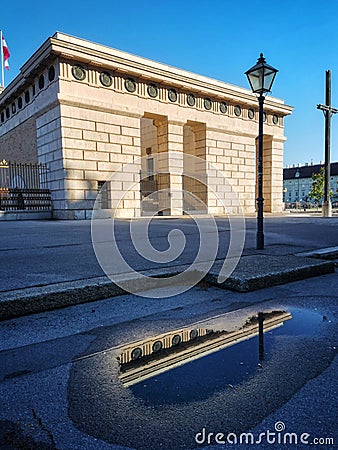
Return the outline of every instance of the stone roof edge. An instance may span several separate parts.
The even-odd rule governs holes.
[[[95,43],[60,32],[56,32],[53,36],[48,38],[20,69],[20,73],[0,95],[0,102],[6,101],[28,80],[36,74],[41,66],[46,67],[50,60],[58,56],[68,59],[75,59],[95,66],[108,67],[127,74],[148,78],[154,81],[165,82],[169,84],[195,90],[198,89],[205,94],[209,92],[221,96],[257,107],[257,100],[250,90],[233,85],[214,79],[200,75],[157,62],[100,44]],[[272,97],[265,97],[265,107],[276,110],[285,116],[291,114],[293,108],[285,104],[283,100]]]
[[[313,164],[313,165],[285,168],[283,170],[283,174],[284,179],[294,179],[311,178],[312,173],[319,173],[320,169],[324,167],[324,164]],[[331,172],[331,176],[333,176],[338,175],[338,162],[333,162],[330,164]],[[298,170],[300,176],[296,178],[295,175]]]
[[[52,47],[51,38],[47,38],[44,42],[33,54],[27,61],[20,69],[20,72],[12,81],[2,92],[0,95],[0,104],[7,101],[19,91],[23,90],[23,86],[32,79],[38,74],[42,67],[46,67],[50,62],[50,60],[56,58],[52,53]]]
[[[55,44],[59,46],[63,45],[66,50],[64,56],[72,57],[69,50],[75,52],[81,49],[81,55],[77,55],[85,62],[95,65],[95,61],[100,67],[99,61],[92,60],[94,58],[106,58],[108,65],[121,71],[133,75],[147,77],[151,80],[165,81],[171,84],[196,90],[196,86],[202,91],[212,91],[216,94],[224,96],[237,97],[238,101],[244,101],[251,104],[255,107],[257,106],[257,100],[254,94],[248,89],[243,88],[221,81],[171,66],[109,47],[63,33],[57,32],[53,37],[55,40]],[[266,107],[278,108],[286,115],[291,113],[293,108],[285,104],[283,100],[272,97],[267,97],[265,101]]]

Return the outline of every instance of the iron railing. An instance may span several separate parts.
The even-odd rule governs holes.
[[[0,189],[0,210],[11,211],[24,210],[39,211],[43,211],[50,210],[52,205],[51,202],[51,192],[47,189],[22,189],[16,188],[12,189],[10,188],[8,189]]]
[[[0,164],[0,188],[8,188],[15,189],[13,188],[28,189],[48,189],[47,180],[47,176],[48,170],[46,164],[38,163],[20,163],[7,161],[3,160]]]
[[[48,188],[48,172],[46,164],[36,163],[26,163],[8,162],[3,159],[0,163],[0,210],[10,211],[19,210],[31,210],[36,211],[43,210],[50,210],[52,206],[50,190]]]

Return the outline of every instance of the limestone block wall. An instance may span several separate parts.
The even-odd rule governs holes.
[[[169,121],[165,119],[154,121],[157,128],[157,135],[159,159],[158,160],[158,168],[160,173],[169,173],[168,177],[159,177],[166,182],[159,184],[159,190],[167,189],[159,199],[160,209],[164,211],[164,214],[178,215],[182,215],[183,209],[182,174],[183,176],[183,123],[175,121]]]
[[[204,123],[193,122],[189,121],[184,127],[184,175],[185,207],[193,211],[206,212],[208,211],[207,187],[208,181],[207,177],[206,156],[206,124]]]
[[[141,138],[142,158],[148,154],[146,152],[147,148],[151,148],[151,153],[154,154],[158,152],[157,135],[157,129],[153,122],[154,122],[154,119],[142,117],[140,120],[141,132]]]
[[[282,196],[279,194],[283,188],[283,141],[273,138],[273,136],[264,136],[263,147],[263,186],[264,210],[268,212],[280,212],[282,208]]]
[[[38,141],[36,127],[36,122],[40,115],[44,113],[46,109],[53,108],[53,104],[57,102],[58,88],[59,90],[58,80],[59,68],[57,59],[54,62],[50,63],[33,76],[28,77],[23,79],[23,85],[16,91],[15,82],[13,87],[9,86],[2,94],[0,98],[0,159],[6,159],[19,162],[42,162],[38,160]]]
[[[4,159],[18,162],[28,162],[35,163],[38,161],[37,148],[36,123],[35,117],[31,117],[24,122],[18,125],[0,138],[0,160]]]
[[[237,202],[231,193],[229,183],[236,194],[244,212],[250,213],[255,211],[255,141],[254,137],[231,134],[227,132],[207,129],[207,136],[208,188],[208,198],[209,212],[215,214],[234,213],[238,213]],[[228,211],[224,211],[223,203]]]
[[[78,219],[90,218],[98,192],[99,182],[108,182],[108,190],[110,194],[110,207],[119,209],[117,215],[121,217],[130,217],[139,215],[140,201],[139,181],[141,168],[138,160],[141,156],[140,133],[140,118],[128,116],[80,107],[78,105],[64,104],[60,106],[62,116],[61,123],[62,145],[65,188],[64,199],[67,204],[68,216]],[[123,191],[127,193],[122,196]],[[61,210],[57,215],[62,214]]]
[[[68,218],[66,210],[68,205],[65,201],[65,188],[62,147],[61,130],[61,111],[59,105],[57,105],[41,113],[36,120],[36,132],[37,142],[38,162],[47,164],[48,172],[48,186],[51,191],[53,208],[55,212],[60,211],[64,211],[60,217],[61,218]]]
[[[59,73],[59,66],[57,58],[53,56],[43,66],[35,65],[34,73],[22,73],[5,89],[0,98],[0,157],[13,161],[47,163],[47,169],[48,186],[52,192],[52,205],[62,209],[66,208],[66,204],[59,201],[63,198],[64,184],[63,179],[60,124],[60,111],[57,100],[59,89],[58,77]]]

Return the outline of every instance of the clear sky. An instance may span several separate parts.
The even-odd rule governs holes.
[[[273,88],[272,95],[284,99],[286,103],[294,107],[294,113],[285,120],[286,141],[284,164],[318,162],[324,159],[324,117],[322,112],[316,109],[317,103],[325,103],[325,71],[330,69],[332,73],[332,105],[338,108],[338,0],[140,0],[118,1],[114,0],[98,1],[60,0],[53,2],[37,0],[31,2],[16,0],[2,8],[0,27],[3,31],[11,54],[10,71],[5,73],[5,84],[9,83],[18,73],[20,68],[36,49],[50,36],[59,31],[96,42],[243,87],[249,88],[244,72],[255,64],[260,52],[264,53],[268,63],[279,69]],[[338,161],[338,114],[332,117],[331,160]]]

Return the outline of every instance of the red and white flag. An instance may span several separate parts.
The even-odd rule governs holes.
[[[2,36],[2,44],[3,54],[4,62],[4,66],[8,71],[9,69],[9,64],[8,60],[10,56],[10,53],[7,44],[3,35]]]

